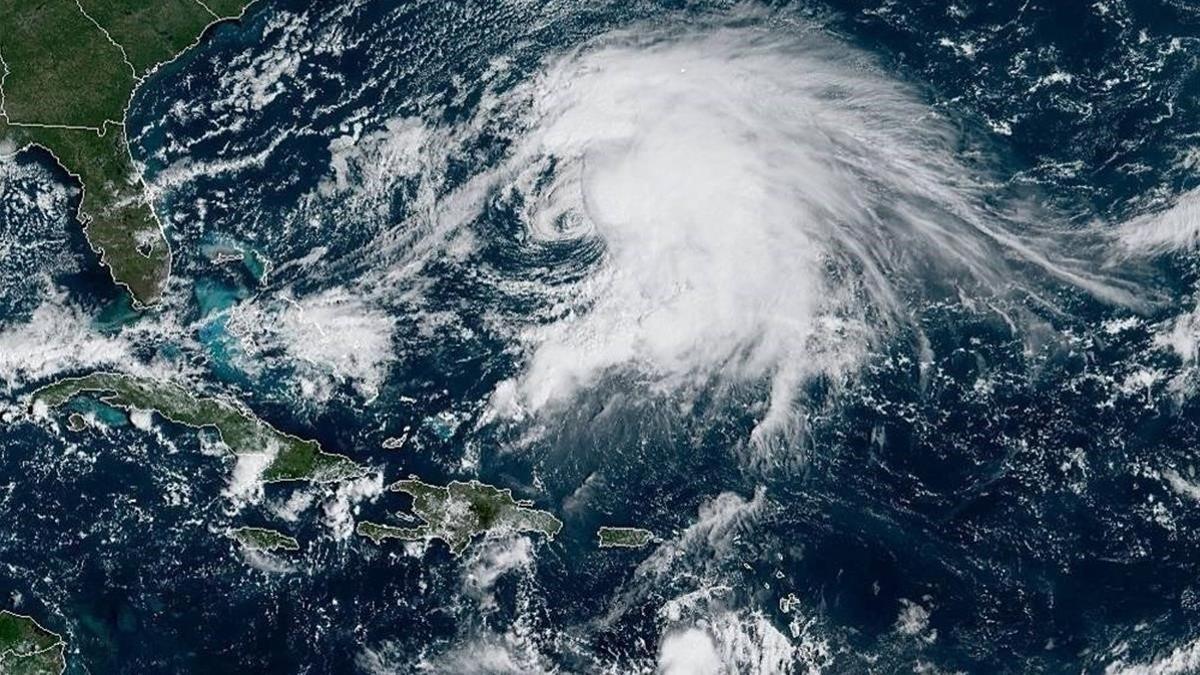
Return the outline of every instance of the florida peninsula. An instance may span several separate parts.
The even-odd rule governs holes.
[[[150,306],[160,299],[171,268],[171,252],[159,220],[147,196],[143,180],[131,157],[124,119],[135,90],[151,73],[199,42],[208,28],[216,23],[240,17],[252,0],[0,0],[0,154],[13,154],[31,146],[45,149],[81,184],[83,194],[77,214],[89,242],[117,283],[127,288],[138,306]]]

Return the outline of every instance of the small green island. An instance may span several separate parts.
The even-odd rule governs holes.
[[[61,636],[44,628],[31,617],[4,610],[0,614],[0,673],[30,675],[59,675],[65,671],[65,652],[66,644]]]
[[[227,535],[234,540],[246,550],[259,552],[290,551],[298,551],[300,547],[299,543],[295,538],[274,530],[260,527],[241,527],[230,530]]]
[[[615,527],[603,526],[598,529],[599,548],[621,547],[628,548],[640,548],[648,544],[653,538],[653,533],[645,529],[629,527]]]
[[[239,404],[219,398],[199,397],[177,385],[163,381],[115,373],[93,373],[86,376],[62,379],[34,392],[30,401],[33,407],[60,408],[78,395],[91,394],[104,404],[128,412],[139,410],[157,413],[170,422],[196,428],[213,428],[232,453],[239,455],[267,454],[272,457],[260,476],[264,482],[296,481],[335,482],[363,475],[364,469],[347,456],[323,451],[317,441],[301,439],[276,429],[254,415]]]
[[[77,212],[89,243],[109,270],[115,282],[127,288],[138,306],[153,305],[161,296],[170,271],[171,253],[161,224],[150,203],[142,178],[130,154],[125,114],[136,89],[153,72],[199,42],[211,25],[240,17],[252,0],[5,0],[0,5],[0,154],[14,153],[33,146],[44,149],[79,182],[84,192]]]
[[[548,512],[532,508],[532,502],[514,499],[510,489],[501,489],[476,481],[453,481],[445,486],[432,485],[410,477],[387,486],[389,491],[406,493],[413,498],[412,512],[424,523],[413,527],[404,527],[364,521],[359,523],[356,532],[378,544],[387,539],[395,539],[415,541],[437,539],[444,541],[454,556],[459,556],[478,535],[511,532],[538,532],[551,539],[562,529],[562,522]]]

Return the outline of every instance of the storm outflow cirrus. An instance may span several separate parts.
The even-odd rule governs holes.
[[[634,367],[669,389],[717,380],[770,381],[770,406],[754,436],[759,439],[795,426],[795,392],[812,376],[849,373],[878,339],[911,322],[917,306],[958,294],[991,300],[1040,298],[1065,285],[1114,305],[1143,305],[1138,287],[1103,266],[1110,242],[1097,233],[1069,228],[1052,210],[1007,191],[984,161],[963,161],[964,131],[925,102],[913,87],[880,72],[868,56],[812,30],[693,26],[620,32],[549,60],[542,74],[489,104],[516,127],[510,156],[483,180],[519,205],[531,246],[577,245],[586,257],[598,242],[604,253],[570,291],[551,289],[578,309],[525,332],[532,351],[526,371],[497,390],[496,407],[513,415],[564,401],[610,369]]]

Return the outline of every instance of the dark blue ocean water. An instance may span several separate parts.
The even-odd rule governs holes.
[[[471,119],[491,89],[519,85],[547,58],[614,29],[712,20],[814,26],[866,52],[961,128],[964,161],[1002,167],[1004,193],[1036,194],[1080,228],[1111,224],[1158,207],[1200,183],[1185,155],[1199,129],[1200,11],[1185,2],[764,3],[761,7],[698,3],[345,3],[257,2],[242,21],[214,28],[201,46],[159,72],[138,91],[128,129],[177,253],[166,319],[133,314],[96,265],[73,219],[69,177],[35,152],[14,159],[31,177],[1,183],[0,230],[20,254],[0,266],[0,331],[29,322],[51,293],[65,294],[101,335],[131,335],[133,360],[199,374],[206,391],[237,396],[268,422],[379,468],[387,481],[413,473],[433,482],[477,476],[557,513],[566,526],[552,544],[533,539],[530,561],[505,568],[512,541],[488,542],[461,561],[436,542],[422,554],[330,536],[325,507],[338,501],[335,487],[267,486],[264,501],[236,509],[223,495],[232,465],[203,434],[159,423],[150,433],[122,422],[73,434],[15,416],[0,426],[1,599],[69,637],[69,672],[531,672],[654,672],[663,630],[694,622],[718,636],[742,635],[761,650],[766,625],[795,647],[794,669],[823,664],[829,672],[907,672],[927,663],[941,672],[1100,672],[1110,663],[1149,663],[1200,636],[1200,503],[1172,488],[1165,471],[1187,478],[1200,437],[1198,398],[1167,389],[1186,369],[1175,354],[1154,347],[1155,326],[1191,308],[1196,265],[1186,253],[1163,255],[1147,273],[1161,300],[1125,330],[1102,329],[1133,314],[1061,288],[1061,312],[1029,304],[1053,340],[1018,334],[1000,310],[929,301],[918,314],[934,362],[918,366],[914,330],[894,336],[847,387],[817,379],[803,393],[813,413],[789,460],[765,468],[746,461],[746,440],[761,413],[761,387],[730,397],[700,392],[685,415],[672,399],[650,395],[635,374],[616,373],[522,443],[528,429],[485,420],[486,397],[523,365],[490,309],[517,316],[543,308],[541,299],[497,292],[484,272],[536,280],[580,277],[604,252],[582,245],[528,253],[516,215],[499,202],[471,225],[479,244],[467,259],[436,255],[423,267],[421,294],[396,294],[376,308],[394,319],[393,358],[373,396],[336,377],[319,406],[296,396],[304,366],[270,343],[249,354],[231,329],[235,307],[338,289],[381,263],[370,247],[424,204],[419,181],[395,180],[364,203],[312,198],[328,178],[332,138],[381,130],[389,119],[433,116],[449,127]],[[226,527],[250,524],[282,528],[305,543],[297,556],[250,559],[221,534]],[[509,150],[505,135],[484,130],[444,170],[440,196],[462,186]],[[663,535],[677,555],[596,549],[594,530],[605,523],[636,523]],[[63,192],[35,219],[13,205],[41,181]],[[401,495],[385,495],[357,504],[357,516],[383,520],[406,505]],[[24,373],[6,392],[14,401],[58,372]],[[289,523],[278,508],[297,493],[312,493],[313,504]],[[906,606],[927,615],[915,636],[896,628]],[[493,62],[503,57],[507,82],[483,86]],[[401,451],[382,450],[382,440],[408,434]],[[212,264],[220,251],[244,256],[245,263]],[[1064,84],[1036,85],[1057,71],[1073,74]],[[431,313],[449,317],[435,328],[412,317]],[[1148,371],[1160,377],[1130,390],[1130,378]],[[489,567],[505,570],[494,583],[479,581]],[[320,262],[297,264],[320,246]]]

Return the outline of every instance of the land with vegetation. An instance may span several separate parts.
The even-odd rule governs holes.
[[[272,529],[257,527],[240,527],[229,531],[228,536],[233,539],[240,545],[247,550],[263,552],[271,552],[279,550],[286,551],[298,551],[300,547],[298,542],[295,538]]]
[[[548,512],[532,508],[532,502],[514,499],[510,490],[502,489],[476,481],[454,481],[445,486],[433,485],[411,478],[394,482],[388,487],[389,491],[406,493],[413,498],[412,512],[423,523],[407,527],[364,521],[357,526],[357,533],[378,544],[387,539],[396,539],[413,541],[439,539],[446,543],[455,556],[460,555],[477,536],[513,532],[537,532],[551,539],[562,529],[562,522]]]
[[[117,283],[126,287],[139,306],[157,303],[170,273],[171,251],[128,147],[126,112],[137,87],[154,71],[200,41],[206,30],[215,23],[240,17],[252,0],[0,0],[0,155],[31,147],[44,148],[80,183],[84,193],[77,213],[89,242]]]
[[[156,413],[171,422],[197,428],[213,428],[227,447],[237,455],[267,454],[270,458],[261,475],[263,482],[292,481],[333,482],[363,475],[363,468],[345,455],[325,452],[316,441],[302,439],[276,429],[239,404],[222,398],[198,396],[178,385],[160,380],[115,373],[93,373],[86,376],[62,379],[34,392],[31,399],[33,407],[44,405],[49,409],[60,408],[77,396],[88,394],[109,406],[128,412],[139,410]]]
[[[61,636],[44,628],[31,617],[4,610],[0,614],[0,673],[16,675],[60,675],[65,669],[65,652],[66,644]]]
[[[645,529],[629,527],[614,527],[604,526],[599,528],[598,533],[599,547],[604,548],[615,547],[638,548],[645,546],[653,539],[653,533]]]

